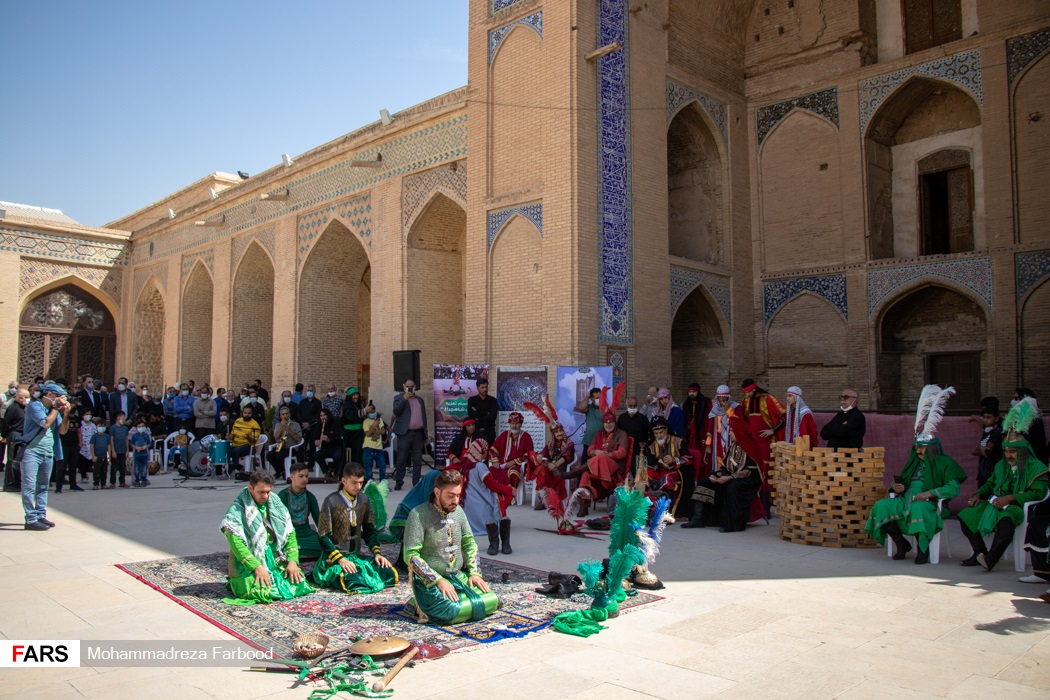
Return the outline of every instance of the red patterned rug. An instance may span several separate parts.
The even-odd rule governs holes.
[[[211,554],[116,565],[122,570],[171,598],[232,635],[259,648],[274,648],[279,656],[290,657],[295,638],[305,632],[320,632],[332,638],[329,649],[337,649],[349,645],[357,638],[375,636],[399,636],[411,640],[419,639],[444,645],[456,650],[483,643],[540,632],[548,628],[553,617],[561,612],[583,608],[590,604],[590,597],[580,594],[566,600],[550,599],[532,590],[546,581],[547,573],[505,561],[482,559],[482,573],[500,599],[501,609],[481,622],[444,627],[419,624],[400,610],[411,595],[407,582],[377,594],[356,596],[320,588],[315,594],[296,599],[246,607],[223,604],[222,599],[229,595],[225,587],[227,552]],[[640,591],[621,605],[621,611],[628,611],[663,599],[648,592]],[[383,552],[393,559],[397,552]],[[312,567],[308,564],[303,567],[308,573]]]

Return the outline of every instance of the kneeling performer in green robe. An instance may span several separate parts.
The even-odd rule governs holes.
[[[272,493],[273,478],[267,471],[257,470],[251,474],[248,486],[241,491],[227,511],[221,526],[230,546],[227,587],[236,597],[224,599],[227,603],[245,605],[289,599],[315,592],[298,566],[299,554],[295,531],[288,511],[278,497]]]
[[[278,496],[290,513],[297,540],[301,561],[310,561],[318,559],[322,552],[321,545],[314,527],[311,527],[310,518],[316,526],[319,520],[319,504],[314,494],[307,490],[310,469],[307,464],[299,462],[292,465],[289,476],[289,486],[279,492]]]
[[[359,463],[351,462],[344,467],[339,489],[325,498],[321,506],[318,524],[318,534],[323,552],[313,571],[313,579],[317,584],[352,594],[374,593],[398,584],[397,571],[381,553],[378,530],[375,524],[375,516],[369,498],[362,494],[366,470]],[[362,539],[370,549],[371,557],[361,556],[359,552]]]
[[[410,610],[414,607],[420,621],[441,624],[456,624],[468,621],[478,621],[491,614],[498,608],[499,602],[480,574],[477,545],[463,510],[458,507],[462,492],[462,475],[456,470],[443,470],[436,478],[429,502],[419,505],[410,512],[404,531],[403,555],[410,569],[413,598],[407,606]]]

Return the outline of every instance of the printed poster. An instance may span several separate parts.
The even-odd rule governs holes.
[[[545,424],[530,411],[523,407],[523,403],[527,401],[544,407],[544,397],[547,393],[547,366],[538,367],[497,367],[497,389],[496,396],[499,407],[497,426],[497,435],[508,429],[510,412],[518,411],[524,416],[523,430],[531,436],[535,450],[540,451],[546,443]]]
[[[467,417],[467,402],[469,398],[478,394],[476,384],[479,379],[488,378],[489,365],[485,364],[464,365],[442,364],[434,364],[433,394],[435,437],[435,464],[444,464],[449,445],[462,428],[462,423]]]
[[[576,412],[575,408],[580,402],[585,401],[590,390],[596,388],[609,387],[609,398],[611,402],[612,384],[612,366],[591,367],[565,366],[558,366],[556,372],[557,385],[556,390],[557,400],[555,404],[558,414],[559,420],[575,443],[578,455],[586,455],[584,442],[585,430],[585,414]]]

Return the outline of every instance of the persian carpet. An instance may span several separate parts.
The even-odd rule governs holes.
[[[544,631],[557,613],[587,607],[591,599],[581,593],[565,600],[552,599],[536,593],[533,589],[546,583],[547,572],[497,560],[481,559],[482,573],[501,601],[501,609],[482,621],[442,627],[420,624],[402,609],[411,596],[409,585],[403,581],[396,587],[371,595],[350,595],[328,589],[318,589],[315,594],[265,605],[243,606],[227,605],[221,600],[229,595],[225,587],[228,552],[213,553],[116,565],[120,569],[142,581],[232,635],[259,648],[273,647],[279,656],[292,657],[294,640],[303,632],[320,632],[332,638],[328,649],[339,649],[362,637],[395,636],[441,644],[456,650],[480,644]],[[645,590],[621,603],[621,613],[663,599]],[[393,560],[396,556],[395,547],[384,546],[384,554]],[[304,573],[310,574],[313,564],[303,564]]]

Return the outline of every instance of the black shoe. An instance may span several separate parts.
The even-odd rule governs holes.
[[[899,561],[905,559],[906,555],[911,551],[912,547],[908,541],[902,538],[899,542],[895,541],[896,547],[896,551],[892,558]]]
[[[48,526],[39,521],[24,524],[24,530],[37,531],[46,531],[50,529]]]
[[[84,489],[74,483],[74,484],[69,487],[70,492],[71,491],[84,491]]]
[[[54,493],[57,494],[63,493],[61,488],[57,488]]]
[[[974,555],[960,563],[960,566],[969,567],[974,567],[980,565],[977,554]]]
[[[976,556],[977,561],[979,565],[983,567],[985,570],[990,572],[994,567],[996,562],[990,560],[989,554],[981,553]]]
[[[400,491],[405,483],[402,481],[396,481],[394,489],[396,491]]]
[[[511,524],[511,519],[502,519],[499,524],[499,536],[502,543],[502,553],[506,555],[512,554],[513,551],[510,544],[509,539]]]
[[[914,562],[916,565],[926,564],[930,562],[929,552],[918,549]]]
[[[689,529],[692,528],[704,528],[705,526],[703,522],[704,504],[700,502],[694,502],[692,506],[691,516],[687,522],[682,524],[681,527]]]
[[[45,518],[39,518],[37,522],[43,523],[45,525],[49,528],[52,528],[56,526],[56,523]]]

